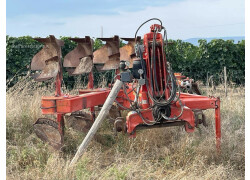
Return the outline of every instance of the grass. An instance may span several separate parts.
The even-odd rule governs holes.
[[[69,168],[69,164],[75,153],[76,149],[83,139],[85,135],[66,127],[65,144],[63,148],[63,152],[58,153],[45,144],[37,138],[33,131],[32,125],[38,117],[42,116],[40,110],[40,100],[42,95],[53,95],[53,83],[48,87],[44,87],[37,83],[27,78],[21,80],[12,88],[7,91],[7,103],[6,107],[7,119],[6,123],[7,131],[7,150],[6,154],[7,158],[7,179],[75,179],[187,179],[244,179],[245,168],[245,102],[244,87],[233,88],[229,88],[227,97],[225,97],[222,86],[213,91],[209,88],[202,87],[203,93],[207,95],[220,96],[221,100],[222,138],[222,148],[221,155],[217,156],[215,145],[214,110],[207,110],[205,113],[207,118],[208,128],[201,126],[193,133],[189,134],[181,127],[164,128],[139,131],[135,139],[128,138],[127,135],[120,134],[116,137],[112,136],[112,128],[106,121],[102,126],[98,133],[107,139],[107,143],[102,144],[92,141],[87,151],[74,168]],[[68,91],[64,88],[64,92]]]

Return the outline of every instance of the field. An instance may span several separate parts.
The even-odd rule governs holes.
[[[202,91],[206,95],[221,96],[221,108],[222,130],[222,150],[220,155],[217,155],[215,145],[214,110],[206,110],[207,122],[209,126],[206,128],[202,126],[196,129],[194,133],[189,134],[181,127],[176,127],[146,130],[138,132],[135,139],[128,138],[127,135],[119,134],[115,137],[112,132],[112,126],[106,121],[97,133],[103,136],[104,141],[100,143],[92,141],[87,151],[78,163],[75,168],[69,168],[69,163],[85,135],[70,128],[66,127],[65,144],[61,153],[56,152],[37,138],[33,131],[32,125],[38,117],[41,117],[40,106],[40,99],[42,95],[46,95],[53,94],[53,83],[48,87],[42,87],[39,83],[32,81],[28,78],[24,78],[19,80],[15,86],[7,90],[6,103],[7,150],[6,154],[7,162],[7,179],[85,179],[193,179],[244,179],[245,172],[245,87],[229,88],[227,97],[225,97],[223,86],[218,86],[215,91],[210,88],[202,87]],[[68,92],[65,88],[63,92]]]

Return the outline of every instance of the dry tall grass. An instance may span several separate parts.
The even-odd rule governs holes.
[[[112,127],[107,123],[103,124],[98,133],[103,135],[107,141],[102,144],[93,141],[87,151],[74,169],[68,167],[77,147],[84,138],[84,135],[66,127],[65,146],[62,153],[55,152],[49,147],[40,141],[33,132],[32,125],[35,120],[41,116],[40,108],[40,99],[42,95],[53,94],[53,86],[49,87],[42,87],[36,82],[31,81],[27,78],[22,80],[12,88],[7,91],[7,153],[7,179],[114,179],[244,179],[245,167],[245,119],[244,115],[245,107],[244,88],[229,88],[228,97],[224,97],[223,88],[218,88],[213,92],[209,89],[203,88],[204,93],[208,95],[221,96],[221,108],[222,130],[222,151],[220,156],[217,156],[215,145],[214,110],[207,110],[206,114],[209,127],[207,128],[200,126],[194,133],[188,134],[180,127],[146,130],[138,132],[137,138],[133,139],[129,139],[126,135],[120,134],[116,137],[112,136]]]

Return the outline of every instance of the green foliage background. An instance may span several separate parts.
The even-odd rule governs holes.
[[[237,85],[245,83],[245,42],[244,40],[235,44],[230,40],[225,41],[221,39],[215,39],[208,43],[206,40],[201,39],[199,42],[199,46],[194,46],[193,44],[179,40],[169,40],[167,51],[167,59],[170,61],[175,72],[180,72],[187,76],[201,81],[206,82],[208,77],[211,77],[215,83],[219,83],[223,82],[223,69],[226,65],[229,80],[237,84]],[[11,86],[17,82],[19,76],[23,76],[27,74],[32,57],[42,48],[42,44],[34,40],[30,36],[18,37],[11,37],[7,36],[6,39],[6,78],[9,86]],[[107,79],[109,83],[114,75],[114,71],[110,71],[99,73],[94,71],[95,85],[98,86],[99,80],[103,78]],[[65,43],[62,49],[62,53],[63,57],[75,47],[76,43],[69,40],[69,37],[60,37]],[[75,77],[70,77],[64,69],[64,82],[67,87],[72,88],[75,81]],[[103,45],[101,41],[95,38],[94,45],[94,51]],[[88,78],[85,74],[80,78]],[[121,46],[125,43],[121,42]]]
[[[213,76],[213,81],[216,83],[221,83],[223,80],[223,69],[225,65],[227,69],[227,74],[230,81],[239,84],[245,84],[245,42],[244,40],[236,44],[231,40],[214,39],[208,43],[206,40],[201,39],[199,42],[199,47],[195,46],[190,43],[179,40],[175,41],[171,40],[169,41],[174,44],[168,45],[168,54],[167,52],[168,59],[171,63],[175,72],[183,72],[184,75],[194,78],[196,80],[200,80],[204,82],[207,80],[207,77]]]

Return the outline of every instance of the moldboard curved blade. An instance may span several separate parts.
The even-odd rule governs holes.
[[[35,134],[43,141],[47,143],[53,147],[54,149],[59,150],[60,150],[63,145],[63,136],[59,130],[58,128],[58,124],[57,122],[50,119],[44,118],[40,118],[33,124]]]
[[[56,77],[56,76],[58,73],[60,69],[58,61],[58,57],[56,56],[57,57],[53,57],[53,58],[46,61],[46,64],[40,75],[37,77],[35,77],[35,80],[38,81],[43,81],[48,80],[54,77]]]
[[[65,116],[66,120],[66,125],[78,131],[82,132],[87,133],[91,127],[94,121],[92,119],[91,115],[88,113],[82,112],[78,114],[73,114],[73,113],[69,116]]]
[[[71,40],[78,43],[75,49],[74,49],[67,54],[64,59],[63,66],[66,67],[67,72],[68,70],[69,75],[77,75],[85,73],[89,73],[92,69],[93,65],[93,59],[92,61],[93,54],[92,47],[93,41],[89,36],[85,36],[85,38],[70,38],[70,40]],[[90,67],[90,71],[89,69]]]
[[[106,63],[95,63],[94,66],[96,69],[96,70],[101,72],[103,67],[104,67],[104,64]]]
[[[133,60],[136,59],[135,51],[135,47],[134,47],[137,41],[138,43],[141,39],[141,38],[139,35],[136,39],[134,38],[120,38],[123,40],[128,41],[128,43],[119,49],[120,53],[120,60],[127,61],[131,62],[130,63],[129,68],[132,68],[133,66]]]
[[[101,70],[110,70],[119,68],[120,59],[119,44],[120,43],[119,36],[115,36],[111,38],[97,38],[103,41],[106,41],[106,44],[102,47],[94,52],[93,55],[94,55],[93,59],[94,65],[103,64],[105,64],[104,65]]]
[[[61,40],[56,39],[53,35],[51,35],[47,38],[33,38],[36,40],[44,44],[44,45],[43,49],[36,54],[33,58],[31,64],[31,70],[38,70],[42,71],[40,75],[36,75],[37,79],[36,77],[35,80],[40,81],[48,80],[49,79],[55,77],[58,73],[60,69],[61,65],[61,46],[65,45],[63,44],[65,43]]]
[[[79,75],[85,73],[90,73],[92,71],[93,65],[93,60],[89,57],[83,57],[85,58],[81,58],[80,61],[79,65],[77,66],[72,74],[75,75]]]
[[[102,69],[103,70],[105,71],[106,70],[118,69],[119,68],[120,60],[120,53],[119,53],[109,56],[109,60],[105,63]]]

